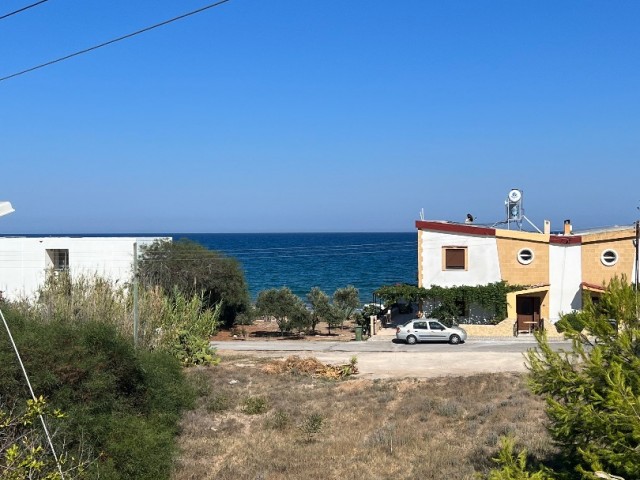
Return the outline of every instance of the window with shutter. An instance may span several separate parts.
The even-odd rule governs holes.
[[[444,264],[445,270],[466,270],[466,248],[445,248],[445,266]]]

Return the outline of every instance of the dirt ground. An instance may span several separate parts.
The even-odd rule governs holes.
[[[262,319],[258,319],[251,325],[242,325],[236,326],[231,329],[224,329],[219,331],[216,335],[211,337],[211,341],[256,340],[280,339],[310,341],[351,341],[354,337],[354,325],[350,322],[345,322],[343,329],[333,327],[330,332],[327,324],[323,322],[318,325],[314,335],[307,335],[303,334],[299,335],[295,332],[287,333],[283,336],[280,332],[276,321],[270,321]]]
[[[324,363],[337,364],[348,362],[351,356],[356,356],[360,378],[377,379],[404,378],[412,378],[421,379],[496,373],[523,373],[527,371],[522,353],[514,352],[362,352],[351,354],[344,352],[268,352],[264,351],[252,352],[243,351],[241,355],[259,358],[285,358],[293,354],[303,357],[313,357]],[[236,357],[240,352],[221,349],[217,352],[223,357]]]

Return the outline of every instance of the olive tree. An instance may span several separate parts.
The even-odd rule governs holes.
[[[349,284],[347,287],[337,289],[333,295],[334,316],[339,322],[340,327],[342,327],[343,323],[350,318],[354,311],[360,306],[359,292],[357,288]]]
[[[319,322],[322,320],[328,321],[330,314],[330,297],[318,287],[313,287],[307,295],[307,300],[312,308],[312,312],[310,322],[310,329],[313,334]]]
[[[221,320],[228,326],[232,326],[235,316],[247,310],[249,303],[249,294],[243,271],[238,261],[187,239],[181,239],[175,242],[164,240],[158,240],[142,249],[142,254],[139,263],[139,273],[142,283],[147,286],[160,286],[166,294],[171,295],[177,290],[189,298],[196,294],[201,296],[206,307],[211,308],[222,302]]]
[[[289,332],[294,329],[301,331],[309,326],[311,316],[310,315],[301,299],[297,296],[287,287],[283,287],[279,289],[271,289],[265,290],[259,293],[256,303],[256,307],[261,314],[267,316],[274,317],[282,334]]]

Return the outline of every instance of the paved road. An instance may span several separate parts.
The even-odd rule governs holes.
[[[211,342],[220,354],[244,353],[250,355],[273,357],[282,357],[290,355],[313,356],[326,363],[345,363],[355,354],[358,358],[358,364],[362,377],[371,378],[412,377],[425,378],[452,375],[468,375],[478,373],[507,372],[526,372],[523,354],[529,349],[535,347],[536,343],[530,339],[472,339],[461,345],[437,344],[420,344],[412,346],[390,340],[385,341],[349,342],[301,341],[286,340]],[[555,349],[569,349],[570,342],[552,342]]]

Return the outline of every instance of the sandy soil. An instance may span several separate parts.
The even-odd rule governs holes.
[[[434,378],[448,376],[463,376],[484,373],[511,372],[526,372],[523,354],[516,352],[462,352],[361,352],[357,354],[359,374],[361,378]],[[350,356],[347,352],[296,352],[300,357],[314,357],[324,363],[339,364],[348,363]],[[242,352],[240,356],[247,356],[271,358],[284,358],[293,354],[289,352],[262,352]],[[221,349],[217,351],[221,355],[238,356],[240,352]]]

